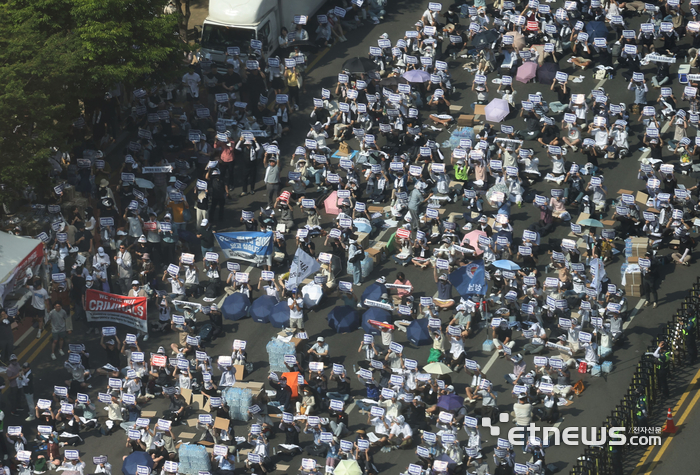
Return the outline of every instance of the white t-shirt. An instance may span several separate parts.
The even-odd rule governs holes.
[[[299,319],[303,318],[303,310],[298,310],[295,308],[291,308],[290,311],[290,319]],[[303,309],[303,299],[297,299],[296,301],[299,307]],[[292,298],[288,298],[288,306],[290,306],[294,303],[294,299]]]
[[[46,301],[49,297],[49,295],[45,288],[43,288],[36,290],[31,286],[32,292],[32,299],[31,304],[35,309],[42,310],[46,309]]]
[[[180,295],[184,295],[186,293],[185,292],[178,279],[175,279],[169,276],[168,281],[170,282],[171,286],[171,293]]]

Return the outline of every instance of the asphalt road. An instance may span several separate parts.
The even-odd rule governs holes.
[[[627,342],[613,354],[614,371],[609,377],[595,378],[585,375],[587,390],[570,406],[562,409],[561,427],[576,426],[593,426],[602,422],[625,392],[639,356],[645,351],[652,337],[676,309],[697,274],[694,261],[690,268],[669,266],[662,270],[664,277],[659,290],[659,308],[635,312],[625,331]],[[302,110],[294,116],[292,134],[281,142],[283,155],[302,143],[307,130],[312,97],[317,96],[321,87],[333,87],[342,64],[348,57],[363,56],[383,32],[394,41],[419,18],[426,2],[402,1],[391,3],[387,20],[377,26],[369,25],[347,35],[349,41],[332,47],[315,65],[306,80],[307,94],[302,97]],[[266,381],[268,370],[266,343],[278,333],[273,327],[244,320],[226,323],[226,336],[205,350],[211,355],[227,354],[234,338],[248,340],[249,359],[256,367],[246,381]],[[326,314],[338,303],[334,295],[321,303],[320,309],[307,315],[306,328],[312,340],[319,335],[325,336],[330,346],[331,360],[350,368],[363,356],[356,352],[363,335],[361,329],[349,335],[335,335],[326,322]],[[467,355],[483,367],[499,395],[498,403],[503,413],[514,401],[501,376],[512,370],[512,365],[481,351],[481,345],[486,337],[483,329],[467,342]],[[635,190],[643,188],[636,178],[640,155],[637,137],[630,137],[632,156],[620,161],[601,161],[610,198],[615,197],[618,188]],[[36,377],[36,398],[49,396],[53,385],[62,383],[68,376],[59,363],[50,360],[49,352],[44,339],[20,357],[21,361],[31,357]],[[564,72],[585,75],[582,83],[569,83],[573,93],[588,93],[595,87],[603,86],[614,102],[632,103],[633,97],[621,75],[601,83],[592,79],[592,71],[574,71],[566,58],[560,62]],[[94,432],[84,434],[85,444],[78,447],[84,460],[89,461],[93,455],[106,454],[115,467],[126,452],[125,437],[121,432],[105,438]],[[413,284],[416,296],[432,296],[436,290],[431,271],[423,271],[411,266],[398,269],[391,260],[376,268],[362,288],[381,276],[391,281],[400,269]],[[256,195],[238,198],[239,187],[226,209],[226,226],[219,226],[219,231],[240,230],[239,220],[241,209],[254,210],[265,204],[264,189],[260,184]],[[450,62],[456,93],[451,102],[468,108],[474,97],[470,89],[474,76],[461,69],[461,60]],[[556,471],[569,471],[574,460],[584,451],[582,446],[560,446],[547,449],[547,464],[554,464]],[[415,457],[411,452],[376,453],[375,460],[380,471],[392,474],[402,472]],[[666,473],[674,461],[691,454],[694,440],[689,430],[676,436],[679,442],[665,453],[661,470]],[[69,342],[86,342],[93,367],[99,367],[105,360],[97,338],[84,333],[85,326],[78,322]],[[513,207],[511,220],[515,228],[514,236],[520,236],[526,225],[538,219],[533,205],[526,205],[520,209]],[[529,93],[542,92],[549,102],[557,99],[544,85],[515,83],[517,103]],[[395,333],[395,340],[405,345],[405,356],[425,363],[430,347],[416,348],[406,341],[404,333]],[[160,345],[167,346],[177,338],[174,334],[153,337],[141,348],[153,352]],[[569,227],[565,223],[543,240],[543,248],[555,245],[569,233]],[[620,266],[625,260],[618,255],[606,269],[615,284],[620,282]],[[106,378],[96,377],[91,380],[93,401],[107,385]],[[363,428],[365,419],[355,408],[350,414],[351,430]],[[452,377],[458,393],[463,394],[468,379],[463,373]],[[489,459],[496,441],[482,430],[483,445]],[[145,406],[144,410],[162,411],[168,406],[160,397]],[[548,195],[552,184],[537,182],[534,187],[538,193]],[[584,155],[570,152],[567,161],[585,164]],[[363,397],[364,390],[355,381],[352,396]],[[521,120],[513,118],[506,122],[517,129],[525,127]],[[549,167],[542,150],[540,170],[545,174]],[[245,435],[245,423],[235,423],[237,435]],[[21,423],[6,412],[6,426]],[[679,184],[694,185],[692,178],[679,176]],[[35,431],[35,423],[26,423],[24,432],[29,435]],[[676,97],[681,97],[682,87],[675,80],[673,86]],[[642,302],[630,297],[630,308],[641,308]],[[435,137],[439,144],[450,136],[444,131]],[[679,395],[687,386],[679,380],[675,390]],[[260,270],[252,269],[251,282],[257,282]],[[316,252],[324,250],[323,241],[316,239]],[[632,130],[640,135],[643,126],[635,122]],[[678,163],[666,150],[663,156],[671,163]],[[518,352],[524,343],[520,337],[513,351]],[[461,210],[460,205],[449,205],[448,212]],[[301,458],[296,458],[290,468],[295,471]],[[516,460],[524,464],[526,458],[518,452]],[[694,412],[687,421],[688,426],[698,417]],[[491,80],[496,77],[492,72],[489,76],[489,87],[494,90]],[[641,18],[632,18],[632,25],[636,28]],[[650,100],[657,99],[653,88],[649,93]],[[292,253],[293,239],[289,239],[288,251]],[[323,223],[327,229],[330,220],[324,216]],[[302,436],[303,443],[310,443],[308,436]],[[651,64],[645,71],[651,73],[654,68]],[[446,322],[447,315],[442,312],[441,319]],[[525,360],[532,366],[532,356]],[[271,443],[281,443],[279,436]],[[691,379],[693,371],[683,377]],[[559,2],[550,5],[556,10]],[[180,426],[175,433],[186,429]]]

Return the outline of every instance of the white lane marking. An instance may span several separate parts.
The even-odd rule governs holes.
[[[633,310],[628,321],[623,324],[623,330],[626,330],[631,323],[634,318],[646,301],[646,299],[642,298],[640,298],[640,299]]]

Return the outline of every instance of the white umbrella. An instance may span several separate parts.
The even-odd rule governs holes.
[[[154,184],[150,181],[142,178],[135,178],[135,183],[137,187],[145,189],[152,189],[154,188]]]

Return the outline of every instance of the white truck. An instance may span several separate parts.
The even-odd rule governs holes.
[[[305,15],[310,19],[327,0],[210,0],[208,17],[203,21],[201,43],[201,53],[203,57],[208,54],[211,60],[218,63],[224,63],[228,47],[239,47],[242,54],[248,52],[251,40],[260,40],[263,46],[262,51],[264,58],[270,56],[279,46],[278,38],[282,27],[286,27],[289,31],[293,31],[294,16]],[[309,31],[310,38],[314,38],[314,32]]]

